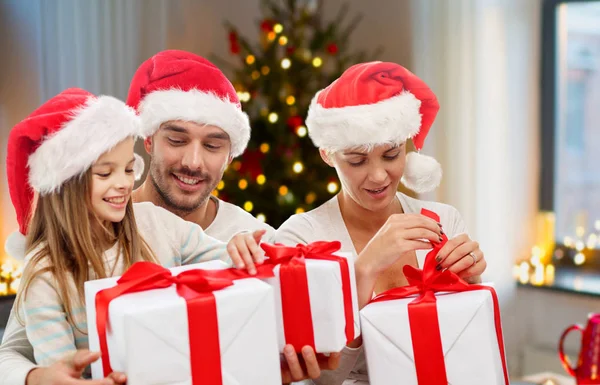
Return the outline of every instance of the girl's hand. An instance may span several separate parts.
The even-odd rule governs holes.
[[[238,269],[242,269],[246,268],[249,274],[253,275],[256,274],[256,269],[255,265],[259,265],[263,263],[264,259],[264,253],[260,247],[259,244],[266,231],[267,230],[257,230],[251,233],[249,232],[238,233],[230,240],[227,246],[227,250],[233,263]]]

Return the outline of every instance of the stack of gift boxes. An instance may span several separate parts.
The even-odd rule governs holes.
[[[102,378],[114,370],[127,373],[129,385],[188,384],[220,385],[225,384],[281,384],[280,355],[285,344],[292,344],[298,352],[304,345],[310,345],[319,353],[340,352],[348,342],[361,336],[360,320],[371,385],[395,384],[442,385],[477,384],[495,385],[508,384],[497,300],[492,288],[466,284],[448,272],[443,274],[425,263],[424,270],[415,269],[404,271],[412,285],[380,294],[358,313],[353,255],[337,252],[340,242],[317,242],[293,247],[262,244],[268,258],[253,278],[218,261],[168,269],[146,262],[135,263],[122,277],[90,281],[85,284],[90,350],[102,352],[102,359],[92,365],[93,378]]]

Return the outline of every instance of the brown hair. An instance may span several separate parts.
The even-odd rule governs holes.
[[[106,272],[103,258],[104,250],[98,245],[104,245],[118,243],[124,269],[139,260],[157,262],[150,248],[138,232],[131,199],[126,206],[125,215],[121,222],[112,223],[107,228],[92,211],[91,198],[92,173],[90,168],[84,175],[70,179],[62,185],[59,191],[38,197],[36,208],[29,224],[26,242],[26,254],[38,250],[29,260],[23,274],[23,282],[16,299],[16,309],[20,307],[27,294],[27,290],[35,278],[45,273],[51,274],[57,287],[57,291],[62,300],[69,322],[74,325],[71,315],[74,303],[84,304],[84,282],[91,279],[98,279],[110,276],[112,272]],[[72,283],[77,290],[77,297],[72,298]],[[99,235],[97,229],[103,229]],[[92,277],[89,270],[93,271]]]

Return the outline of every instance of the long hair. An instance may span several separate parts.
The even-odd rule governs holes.
[[[84,281],[109,277],[112,272],[107,272],[103,258],[104,251],[100,245],[118,244],[118,251],[125,270],[138,260],[157,262],[150,248],[138,232],[131,199],[126,206],[125,215],[122,221],[105,226],[93,212],[91,202],[92,173],[90,168],[83,176],[73,178],[63,184],[59,191],[38,197],[37,204],[29,224],[26,240],[26,254],[34,252],[24,270],[22,287],[16,299],[16,305],[19,309],[27,294],[27,290],[35,278],[44,273],[51,273],[70,323],[75,324],[70,316],[74,304],[84,305]],[[73,286],[78,292],[73,297]]]

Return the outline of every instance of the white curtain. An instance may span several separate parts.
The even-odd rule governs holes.
[[[438,192],[427,197],[454,205],[462,214],[474,239],[479,241],[488,261],[486,279],[494,282],[501,300],[510,367],[514,373],[519,371],[517,336],[518,315],[514,314],[515,285],[511,275],[514,260],[528,253],[534,240],[535,220],[538,204],[539,134],[538,119],[541,11],[540,0],[412,0],[413,27],[414,71],[429,83],[440,99],[441,110],[424,149],[440,161],[444,169],[444,181]]]
[[[124,100],[127,95],[130,80],[138,65],[156,52],[166,48],[167,2],[162,0],[152,3],[152,7],[142,0],[92,0],[88,1],[70,0],[5,0],[0,3],[0,50],[2,57],[2,70],[0,74],[0,116],[2,147],[5,151],[8,133],[13,126],[50,97],[69,87],[80,87],[96,94],[112,95]],[[2,240],[17,227],[5,182],[2,192]],[[5,152],[2,157],[2,174],[5,179]],[[141,155],[143,150],[137,149]]]
[[[38,0],[41,17],[40,21],[41,31],[39,48],[41,61],[42,97],[46,99],[71,86],[78,86],[97,94],[109,94],[123,99],[126,97],[131,76],[142,60],[165,47],[166,12],[160,12],[164,2],[158,2],[151,12],[147,12],[142,1],[125,1],[113,0],[91,1],[63,0],[48,1]],[[151,47],[140,43],[147,40],[152,41]]]

